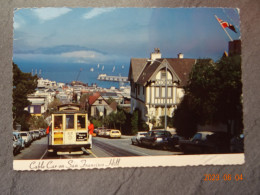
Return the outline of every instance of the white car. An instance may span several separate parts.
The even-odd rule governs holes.
[[[110,138],[121,138],[121,132],[119,130],[113,129],[110,131]]]
[[[31,134],[30,136],[29,132],[27,132],[23,131],[25,132],[20,132],[20,134],[22,138],[24,141],[26,147],[30,145],[32,141]]]
[[[137,144],[138,146],[141,142],[140,141],[141,137],[145,137],[147,134],[147,132],[143,131],[145,132],[139,132],[134,136],[131,138],[132,145]]]

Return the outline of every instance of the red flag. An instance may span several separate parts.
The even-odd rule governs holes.
[[[227,28],[228,26],[228,28],[236,33],[237,33],[236,29],[235,28],[232,24],[229,24],[229,23],[222,20],[218,18],[217,18],[219,22],[223,28]]]

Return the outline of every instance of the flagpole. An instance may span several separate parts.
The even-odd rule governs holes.
[[[224,27],[223,27],[218,19],[218,18],[215,14],[215,17],[218,22],[222,28],[228,36],[231,41],[233,41],[233,40]]]

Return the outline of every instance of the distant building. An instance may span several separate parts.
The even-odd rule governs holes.
[[[27,111],[33,116],[41,116],[47,109],[46,101],[46,97],[36,96],[31,95],[27,97],[29,98],[28,99],[31,103],[32,104],[25,108],[26,112]]]
[[[151,55],[149,59],[145,58],[132,58],[130,64],[129,74],[128,78],[130,82],[131,88],[131,113],[137,108],[141,113],[141,117],[144,121],[148,122],[153,119],[156,119],[156,124],[159,125],[160,123],[160,117],[165,115],[165,104],[167,99],[167,110],[166,111],[167,115],[171,117],[174,110],[180,102],[184,94],[183,86],[187,83],[190,72],[193,66],[196,62],[196,59],[185,59],[183,54],[178,54],[178,58],[163,58],[158,48],[157,47]],[[166,81],[165,83],[167,77],[167,97],[166,99]],[[165,71],[167,66],[167,72]]]
[[[116,112],[117,108],[116,107],[117,103],[115,101],[113,102],[109,105],[105,99],[98,93],[94,93],[93,95],[89,97],[88,102],[88,112],[89,116],[94,117],[102,117],[107,115],[114,111]]]

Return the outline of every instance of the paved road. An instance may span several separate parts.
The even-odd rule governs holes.
[[[21,151],[21,153],[15,156],[14,155],[14,160],[37,159],[60,159],[83,158],[89,158],[108,157],[112,157],[135,156],[148,156],[153,155],[151,156],[166,155],[173,155],[182,154],[181,152],[175,151],[171,151],[155,149],[151,149],[134,145],[131,144],[131,136],[122,136],[122,139],[111,139],[100,137],[93,137],[93,146],[91,150],[87,150],[87,152],[82,155],[54,155],[47,151],[47,137],[42,138],[33,142],[30,146]]]

